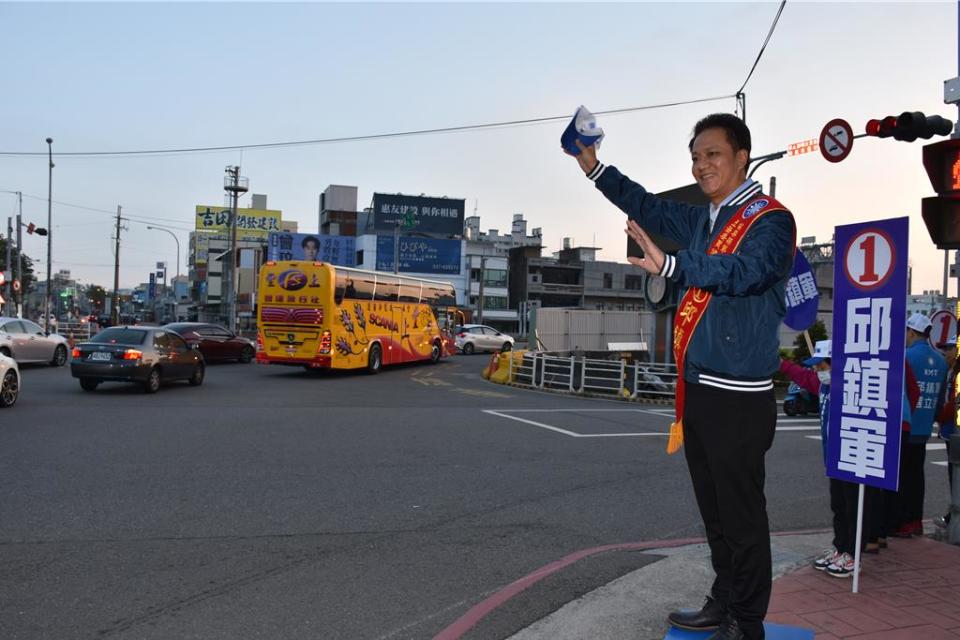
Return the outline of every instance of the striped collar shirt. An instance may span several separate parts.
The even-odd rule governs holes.
[[[717,218],[721,209],[726,206],[740,206],[746,202],[761,191],[761,184],[749,178],[723,200],[719,205],[709,204],[710,232],[712,233]]]

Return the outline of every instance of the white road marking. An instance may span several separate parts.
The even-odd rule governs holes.
[[[612,409],[578,408],[576,409],[521,409],[481,410],[485,413],[545,429],[571,437],[578,438],[633,437],[645,437],[649,436],[666,437],[669,433],[659,432],[634,432],[589,434],[579,433],[551,425],[509,414],[516,413],[579,413],[583,412],[606,413],[645,413],[667,418],[671,418],[673,414],[669,415],[646,409]],[[819,430],[819,425],[803,426],[778,426],[776,431],[802,431]]]
[[[579,438],[618,437],[660,436],[664,437],[669,434],[656,432],[632,433],[583,434],[570,431],[542,423],[515,416],[508,415],[494,410],[483,410],[483,412],[545,429],[571,437]]]

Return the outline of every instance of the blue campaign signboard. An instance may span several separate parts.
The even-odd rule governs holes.
[[[356,238],[351,236],[343,236],[282,232],[271,232],[268,237],[268,246],[267,259],[272,261],[293,260],[319,261],[341,266],[351,267],[356,266]]]
[[[904,382],[908,225],[908,217],[835,227],[834,319],[833,323],[827,473],[828,477],[897,491]]]
[[[788,327],[797,331],[802,331],[808,328],[815,322],[819,303],[819,296],[814,275],[809,263],[803,253],[798,250],[795,255],[793,270],[785,288],[786,314],[784,322]]]
[[[448,274],[459,274],[461,270],[461,240],[455,240],[412,237],[400,237],[399,242],[399,273]],[[393,271],[394,236],[377,236],[377,250],[376,269],[380,271]]]

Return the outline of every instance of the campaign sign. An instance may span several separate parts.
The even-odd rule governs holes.
[[[268,260],[275,261],[297,260],[318,261],[341,266],[352,267],[356,265],[356,238],[351,236],[339,236],[315,234],[280,232],[269,233],[268,242]]]
[[[448,274],[459,274],[461,270],[461,241],[454,240],[413,237],[400,237],[399,242],[399,273]],[[394,236],[377,236],[377,252],[376,269],[380,271],[393,271]]]
[[[816,320],[819,302],[819,296],[814,275],[808,261],[801,251],[796,251],[792,273],[786,284],[785,291],[786,313],[784,323],[793,330],[802,331],[810,327]]]
[[[827,449],[827,475],[833,478],[897,491],[904,382],[908,225],[908,217],[835,227],[834,317],[832,339],[830,406]]]

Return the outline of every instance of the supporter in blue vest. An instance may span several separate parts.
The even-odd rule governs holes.
[[[951,440],[956,431],[957,411],[956,381],[958,372],[960,372],[960,362],[957,358],[958,354],[956,336],[949,338],[946,342],[939,344],[938,348],[945,359],[949,368],[946,388],[944,405],[940,413],[937,417],[940,427],[938,436],[945,442],[948,460],[950,455]],[[934,524],[939,527],[945,528],[950,523],[950,515],[949,511],[943,516],[935,519]],[[952,496],[953,474],[953,465],[947,464],[948,486],[951,490]]]
[[[897,516],[897,527],[892,533],[895,537],[904,538],[923,534],[922,517],[925,490],[924,479],[924,466],[927,441],[931,435],[934,419],[942,409],[946,388],[947,366],[944,357],[929,344],[931,320],[923,314],[916,313],[908,317],[906,335],[906,360],[915,375],[920,388],[920,396],[913,410],[909,431],[902,433]]]

